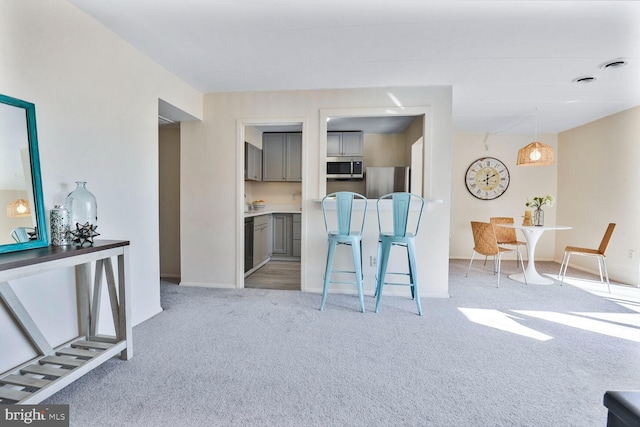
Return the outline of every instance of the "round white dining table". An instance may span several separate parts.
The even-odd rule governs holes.
[[[558,230],[567,230],[573,228],[569,226],[526,226],[514,224],[495,224],[502,227],[520,229],[523,233],[527,241],[527,250],[528,260],[524,275],[521,273],[509,275],[508,278],[525,283],[525,275],[526,275],[526,284],[548,285],[553,284],[553,280],[543,276],[538,273],[535,266],[535,250],[538,240],[545,231]]]

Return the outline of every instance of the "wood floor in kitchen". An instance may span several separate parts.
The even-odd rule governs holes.
[[[300,270],[300,262],[280,261],[270,261],[262,267],[249,276],[245,278],[245,288],[273,289],[284,290],[295,290],[299,291],[301,289]]]

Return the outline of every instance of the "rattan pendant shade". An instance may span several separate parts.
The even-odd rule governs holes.
[[[29,204],[27,200],[19,199],[7,205],[7,217],[12,218],[28,217],[31,216],[31,212]]]
[[[554,164],[554,152],[553,148],[540,142],[533,142],[518,150],[517,165],[522,166],[545,166]]]

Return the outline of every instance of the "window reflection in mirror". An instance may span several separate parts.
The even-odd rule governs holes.
[[[48,244],[42,199],[35,119],[35,106],[30,103],[6,96],[0,95],[0,201],[2,208],[0,212],[0,253],[47,246]]]

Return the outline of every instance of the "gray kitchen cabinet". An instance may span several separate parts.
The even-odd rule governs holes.
[[[259,215],[254,218],[254,236],[253,259],[253,266],[254,268],[259,266],[268,260],[271,254],[271,215]]]
[[[300,214],[280,213],[275,213],[271,216],[273,217],[272,259],[277,260],[297,260],[300,256],[301,228]]]
[[[262,181],[302,181],[302,176],[301,166],[302,162],[302,133],[265,133],[263,136],[263,168]]]
[[[291,133],[287,135],[286,157],[287,161],[286,166],[286,173],[287,181],[302,181],[302,133]]]
[[[285,256],[291,256],[292,252],[291,246],[292,220],[291,214],[279,214],[275,213],[272,215],[273,222],[272,253],[273,257]]]
[[[359,157],[363,156],[363,133],[359,131],[333,132],[327,132],[327,157],[355,156]]]
[[[262,181],[262,150],[252,144],[245,142],[245,180]]]
[[[292,214],[293,219],[292,232],[292,255],[295,257],[301,257],[301,214]]]

